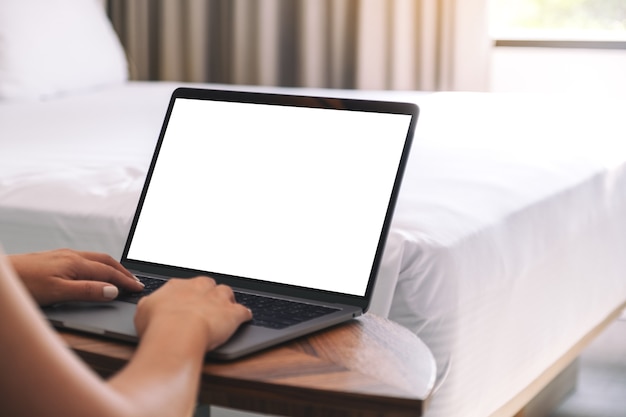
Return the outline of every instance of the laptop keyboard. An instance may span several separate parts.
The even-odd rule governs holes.
[[[235,291],[235,298],[237,302],[242,304],[251,310],[253,314],[253,318],[250,324],[274,329],[280,329],[329,314],[339,310],[334,308],[316,305],[254,294],[239,292]],[[137,276],[145,286],[143,291],[135,293],[121,291],[117,299],[119,300],[136,304],[141,298],[153,292],[168,281],[165,280],[141,276]]]
[[[252,310],[253,314],[252,324],[275,329],[280,329],[329,314],[338,310],[333,308],[281,299],[253,294],[238,292],[235,291],[235,297],[237,301]]]

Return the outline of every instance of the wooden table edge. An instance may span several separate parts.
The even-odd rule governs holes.
[[[436,370],[434,358],[424,343],[407,329],[389,320],[369,313],[355,320],[232,362],[207,362],[204,367],[199,401],[203,403],[267,414],[319,416],[331,415],[360,416],[376,415],[419,416],[425,412],[435,380]],[[71,349],[99,374],[106,377],[122,368],[133,355],[135,346],[131,344],[74,332],[60,331],[61,337]],[[383,367],[377,364],[380,360],[386,361]],[[411,375],[412,371],[423,375]],[[417,391],[415,385],[422,385]]]

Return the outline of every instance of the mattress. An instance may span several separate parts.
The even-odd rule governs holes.
[[[386,279],[396,279],[388,315],[417,333],[432,348],[445,381],[426,415],[447,416],[491,416],[626,300],[626,139],[620,116],[625,103],[621,98],[585,101],[578,97],[461,93],[440,93],[421,99],[422,117],[395,215],[385,266],[399,268]]]
[[[334,91],[282,89],[289,92],[411,101],[420,105],[421,114],[370,310],[399,322],[419,335],[432,348],[440,370],[440,386],[426,414],[430,416],[489,416],[511,399],[626,299],[626,173],[626,137],[620,115],[626,104],[622,98],[507,94]],[[65,247],[106,252],[119,258],[170,95],[176,84],[132,82],[119,87],[42,102],[0,102],[0,239],[9,253]]]

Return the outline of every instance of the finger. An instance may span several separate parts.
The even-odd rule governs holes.
[[[130,278],[134,278],[134,275],[123,266],[119,262],[109,255],[104,253],[96,252],[81,251],[77,252],[86,259],[104,264],[109,266],[115,269]]]
[[[59,302],[76,301],[81,301],[104,302],[113,300],[118,296],[119,292],[118,288],[105,282],[83,280],[79,281],[59,280],[58,286],[59,298]]]
[[[112,266],[101,262],[87,259],[83,259],[83,261],[76,264],[75,269],[76,278],[78,279],[94,281],[99,281],[112,284],[119,287],[132,291],[141,291],[144,287],[144,285],[130,273],[127,274]]]
[[[197,276],[190,279],[188,280],[193,282],[197,285],[202,286],[207,289],[212,289],[217,286],[217,284],[213,278],[206,276]]]
[[[223,284],[215,286],[215,291],[217,291],[220,296],[228,300],[237,306],[238,314],[242,321],[248,321],[252,319],[253,315],[252,311],[244,305],[237,302],[234,292],[231,287]]]
[[[236,302],[235,296],[233,291],[231,287],[228,286],[223,284],[220,284],[215,286],[214,290],[222,297],[233,302]]]
[[[239,314],[241,314],[242,322],[246,322],[252,320],[253,318],[253,314],[252,310],[241,304],[239,304],[242,308],[243,311]]]

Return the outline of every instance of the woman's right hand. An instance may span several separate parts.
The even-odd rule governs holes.
[[[213,279],[206,277],[196,277],[189,279],[171,279],[159,289],[150,295],[142,298],[138,304],[135,319],[135,326],[140,338],[150,329],[155,327],[161,327],[166,331],[170,326],[179,327],[188,326],[193,331],[204,337],[205,343],[205,350],[209,351],[226,342],[239,326],[253,317],[249,309],[236,302],[232,289],[224,285],[217,285]],[[169,337],[166,333],[162,337]]]

